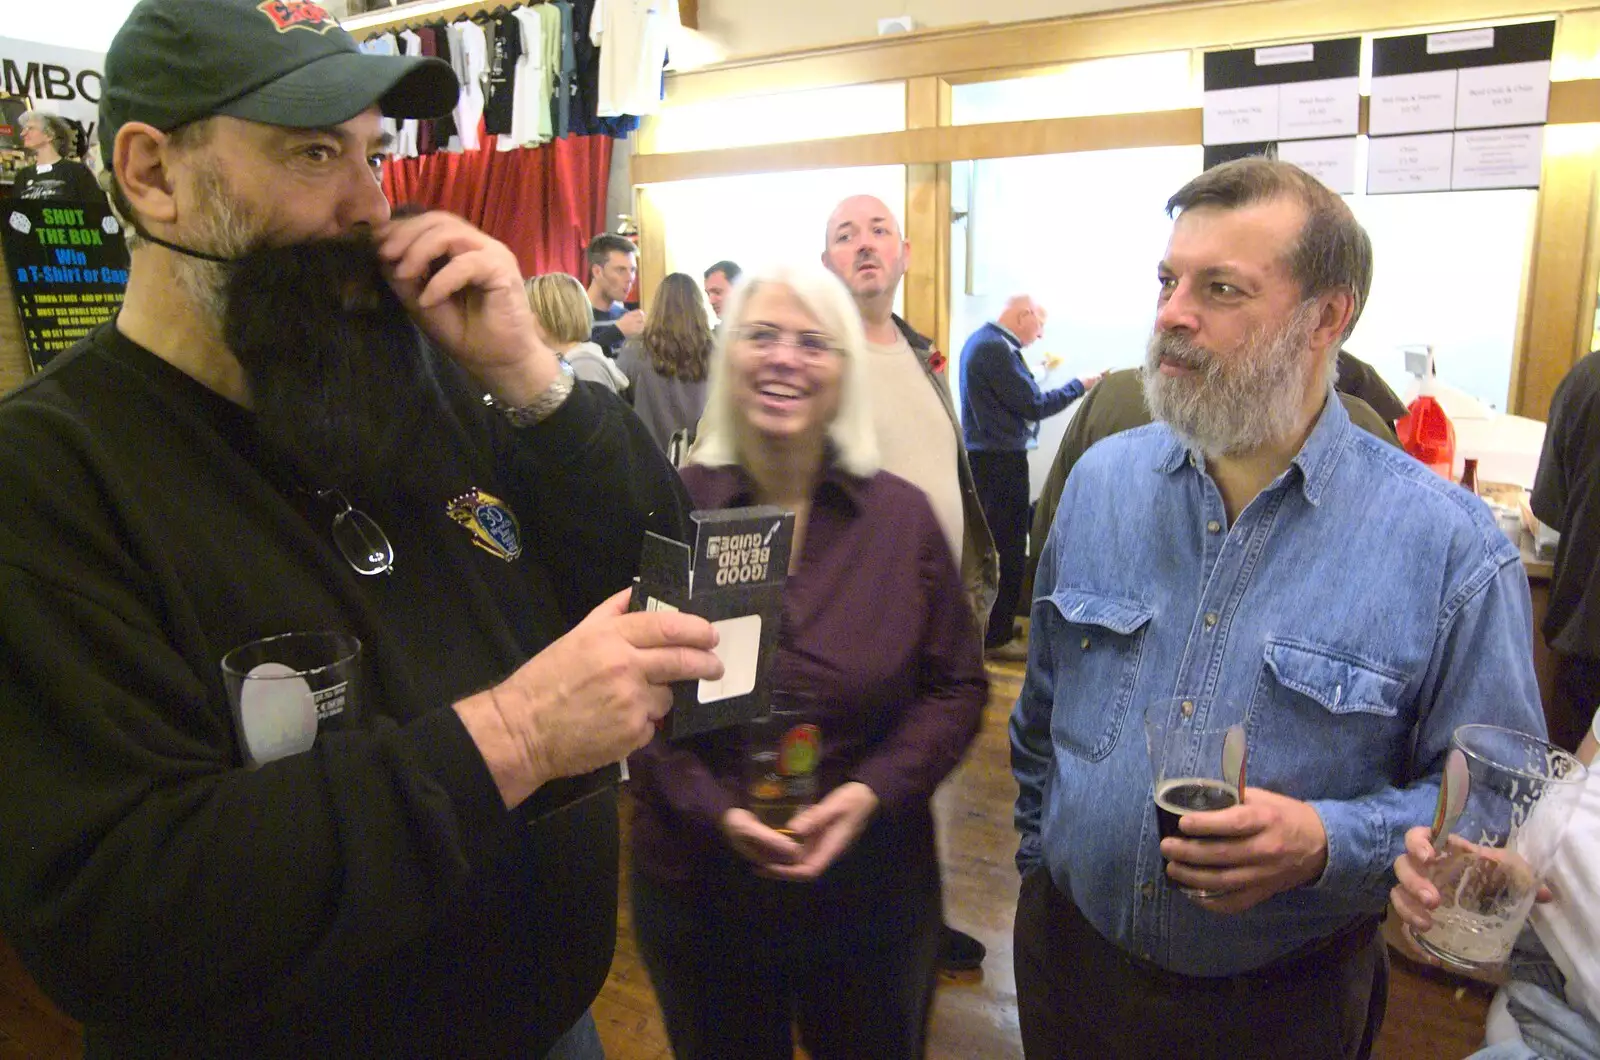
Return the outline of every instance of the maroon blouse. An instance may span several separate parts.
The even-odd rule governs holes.
[[[928,800],[977,735],[988,690],[978,633],[955,563],[928,502],[920,489],[885,471],[863,480],[832,468],[814,493],[799,564],[787,582],[774,688],[807,696],[823,741],[818,773],[821,792],[851,780],[867,784],[880,799],[879,817],[924,822],[929,818]],[[728,851],[716,824],[726,810],[742,804],[742,742],[738,729],[670,743],[660,736],[630,759],[631,789],[639,802],[632,829],[634,865],[651,878],[682,882],[694,877],[696,861]],[[697,510],[710,510],[754,504],[751,482],[739,468],[690,466],[681,473]]]

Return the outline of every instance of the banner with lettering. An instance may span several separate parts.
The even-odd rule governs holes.
[[[126,287],[129,259],[121,228],[103,200],[97,203],[73,203],[45,200],[0,203],[0,231],[3,235],[4,256],[30,362],[36,371],[116,312]]]
[[[0,37],[0,91],[28,99],[33,107],[77,121],[86,129],[91,147],[95,144],[104,59],[103,53],[80,49],[64,48],[30,41]]]

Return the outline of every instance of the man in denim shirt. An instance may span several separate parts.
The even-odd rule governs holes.
[[[1371,243],[1342,201],[1297,167],[1256,157],[1212,168],[1168,201],[1176,223],[1160,268],[1157,316],[1145,370],[1146,399],[1158,422],[1101,441],[1070,475],[1037,579],[1029,670],[1011,724],[1023,884],[1014,939],[1022,1041],[1029,1057],[1364,1057],[1381,1022],[1388,967],[1376,929],[1406,828],[1432,814],[1439,768],[1453,728],[1470,720],[1544,731],[1532,661],[1529,593],[1520,560],[1479,501],[1355,426],[1332,393],[1332,366],[1371,285]],[[1181,818],[1181,835],[1159,841],[1143,722],[1147,704],[1172,699],[1171,723],[1211,729],[1243,724],[1250,744],[1244,804]],[[1187,899],[1178,885],[1221,893],[1219,898]]]

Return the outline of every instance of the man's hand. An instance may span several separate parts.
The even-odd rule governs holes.
[[[579,775],[619,760],[648,743],[671,705],[670,683],[682,680],[714,680],[722,677],[723,666],[711,650],[718,640],[714,628],[702,618],[679,612],[627,613],[629,591],[625,590],[596,608],[578,626],[531,659],[499,685],[456,703],[455,708],[484,758],[508,807],[518,805],[542,784],[555,778]]]
[[[1102,372],[1081,378],[1080,380],[1086,392],[1093,389],[1104,377],[1106,373]]]
[[[794,881],[810,881],[819,878],[843,852],[854,843],[879,805],[879,799],[869,786],[859,782],[848,782],[831,791],[820,801],[794,815],[787,826],[799,843],[800,857],[791,864],[769,864],[763,873],[778,879]]]
[[[558,370],[557,360],[540,339],[515,256],[503,245],[455,215],[437,211],[385,224],[375,231],[379,253],[386,266],[389,282],[423,331],[495,396],[515,406],[531,403],[554,381]]]
[[[725,812],[719,822],[719,827],[725,839],[734,850],[760,870],[765,870],[774,865],[790,865],[800,858],[803,849],[793,839],[761,823],[750,810],[736,807]]]
[[[618,329],[625,338],[633,338],[642,332],[645,322],[645,316],[642,310],[635,309],[627,312],[615,322]]]
[[[1246,788],[1244,803],[1224,810],[1190,813],[1180,818],[1180,829],[1188,838],[1173,837],[1162,841],[1161,851],[1168,860],[1168,876],[1177,884],[1198,889],[1225,893],[1217,898],[1196,899],[1204,908],[1223,913],[1240,913],[1277,894],[1320,878],[1327,861],[1327,836],[1320,817],[1310,805],[1264,789]]]

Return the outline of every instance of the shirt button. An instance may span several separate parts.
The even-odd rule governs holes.
[[[1155,891],[1153,884],[1147,882],[1140,887],[1140,892],[1143,897],[1148,900],[1153,898]]]
[[[1207,530],[1211,533],[1218,533],[1221,529],[1220,521],[1212,520],[1207,523]]]
[[[1213,612],[1207,612],[1204,617],[1204,622],[1207,628],[1214,627],[1218,621],[1218,615]]]
[[[1080,642],[1080,646],[1081,650],[1086,651],[1090,649],[1091,643],[1089,637],[1083,637]]]
[[[1181,705],[1181,709],[1182,713],[1185,717],[1189,717],[1193,715],[1195,708],[1193,701],[1184,700]]]

